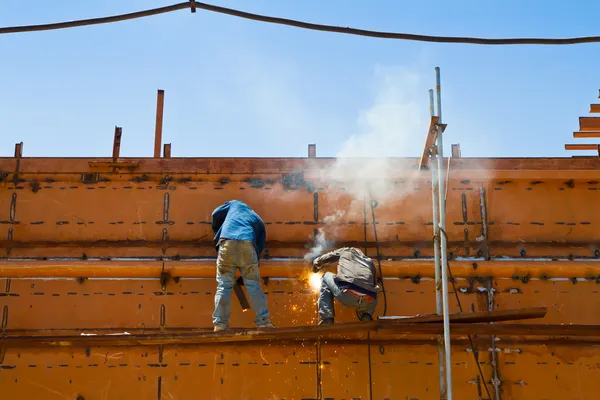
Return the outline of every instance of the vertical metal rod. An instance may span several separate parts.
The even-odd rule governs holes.
[[[488,240],[488,223],[487,212],[486,193],[485,188],[481,186],[480,191],[480,208],[482,223],[482,234],[484,246],[484,256],[486,260],[490,259]]]
[[[433,217],[434,221],[433,225],[434,239],[435,280],[436,302],[436,313],[439,315],[443,314],[442,289],[440,261],[440,240],[439,217],[439,200],[437,168],[436,161],[432,154],[431,166],[432,174],[432,183]],[[443,341],[444,343],[443,335],[437,335],[438,345],[438,359],[440,390],[440,398],[444,398],[446,393],[445,376],[444,363],[445,355]]]
[[[445,196],[441,195],[445,193],[444,186],[443,142],[441,129],[438,128],[437,143],[438,182],[439,190],[439,207],[440,221],[439,219],[441,250],[441,265],[443,316],[444,338],[445,351],[447,399],[452,400],[453,396],[452,391],[452,373],[449,314],[448,295],[447,247],[446,226],[446,203]],[[442,124],[441,99],[441,87],[440,68],[436,66],[436,84],[437,100],[439,123]]]
[[[14,157],[17,158],[21,158],[23,154],[23,142],[21,142],[15,144],[15,148]]]
[[[442,121],[441,100],[441,87],[440,68],[438,67],[435,68],[436,74],[436,86],[437,108],[437,115],[439,119],[439,122],[441,125]]]
[[[432,185],[433,224],[434,244],[435,276],[436,306],[436,314],[442,315],[442,308],[440,266],[440,232],[438,223],[439,221],[439,204],[438,177],[436,160],[437,152],[433,145],[430,154],[431,159]],[[444,354],[443,335],[437,335],[438,347],[438,359],[439,377],[440,399],[444,398],[446,394],[445,379],[444,362],[445,358]],[[429,90],[430,110],[430,116],[434,117],[434,94],[432,89]]]
[[[429,89],[429,103],[430,115],[431,117],[435,116],[434,105],[434,96],[433,89]]]
[[[491,343],[491,362],[493,370],[493,378],[492,383],[494,387],[495,391],[495,400],[501,400],[500,385],[500,381],[498,371],[498,361],[496,343],[496,336],[492,334]],[[494,297],[493,278],[489,277],[487,284],[488,304],[488,308],[489,312],[494,311],[495,306],[494,301]]]
[[[171,158],[171,144],[169,143],[165,143],[163,147],[163,157],[166,158]]]
[[[120,127],[115,126],[114,138],[113,145],[113,152],[112,154],[113,162],[117,162],[118,159],[120,155],[120,149],[122,133],[122,128]]]
[[[162,139],[163,117],[164,95],[164,90],[159,89],[157,95],[156,123],[155,128],[154,154],[154,158],[160,158],[161,152]]]

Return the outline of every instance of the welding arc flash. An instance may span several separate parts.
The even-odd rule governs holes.
[[[315,292],[319,290],[321,285],[321,274],[317,273],[312,273],[309,277],[309,284],[310,286]]]

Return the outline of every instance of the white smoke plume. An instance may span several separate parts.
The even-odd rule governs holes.
[[[377,68],[376,73],[376,87],[373,104],[358,114],[358,130],[344,142],[336,155],[337,160],[332,166],[320,172],[320,178],[330,190],[329,195],[343,187],[342,196],[350,197],[350,201],[328,202],[338,204],[342,207],[322,220],[326,225],[318,231],[315,241],[315,245],[305,257],[309,261],[327,249],[337,237],[337,229],[330,227],[345,216],[353,220],[362,219],[364,201],[376,200],[380,205],[390,201],[396,202],[406,196],[417,173],[416,169],[404,172],[404,178],[402,184],[395,184],[394,176],[398,175],[397,165],[389,157],[419,156],[424,143],[428,121],[428,88],[420,73],[408,68],[399,67],[395,68]]]
[[[344,216],[345,212],[346,211],[341,210],[337,210],[334,214],[327,216],[323,219],[323,222],[326,224],[334,223],[335,222]]]
[[[324,229],[320,227],[317,231],[317,235],[314,239],[315,244],[310,250],[304,257],[305,261],[311,261],[323,253],[327,249],[331,246],[331,242],[327,240]],[[345,211],[341,210],[337,210],[334,214],[324,217],[323,222],[327,225],[332,225],[344,216]]]
[[[315,244],[310,250],[309,252],[305,254],[304,259],[306,261],[311,261],[322,254],[323,254],[325,249],[329,248],[330,244],[327,240],[324,232],[323,228],[319,228],[316,236],[314,239]]]
[[[360,112],[358,120],[359,132],[350,137],[341,147],[336,156],[337,160],[333,166],[322,172],[322,178],[330,182],[344,182],[344,188],[353,198],[362,200],[366,196],[371,196],[381,204],[391,197],[397,198],[401,194],[390,184],[397,173],[389,157],[398,157],[419,156],[424,143],[428,121],[428,92],[420,73],[406,68],[380,68],[376,71],[377,89],[372,107]]]

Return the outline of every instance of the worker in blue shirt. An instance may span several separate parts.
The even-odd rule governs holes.
[[[235,269],[239,269],[248,293],[251,305],[256,314],[255,322],[257,327],[272,328],[265,294],[263,292],[260,284],[259,257],[265,245],[266,237],[266,231],[262,219],[246,204],[238,200],[226,201],[212,212],[212,228],[215,233],[214,244],[218,252],[217,267],[217,290],[215,296],[215,310],[213,314],[214,332],[226,330],[229,326],[231,292],[234,285]]]

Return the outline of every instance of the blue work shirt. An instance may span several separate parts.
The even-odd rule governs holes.
[[[238,200],[233,200],[226,202],[214,210],[212,214],[212,228],[215,233],[214,242],[215,247],[217,248],[221,239],[239,240],[252,242],[259,257],[264,248],[266,239],[266,232],[264,223],[257,213],[244,203]]]

